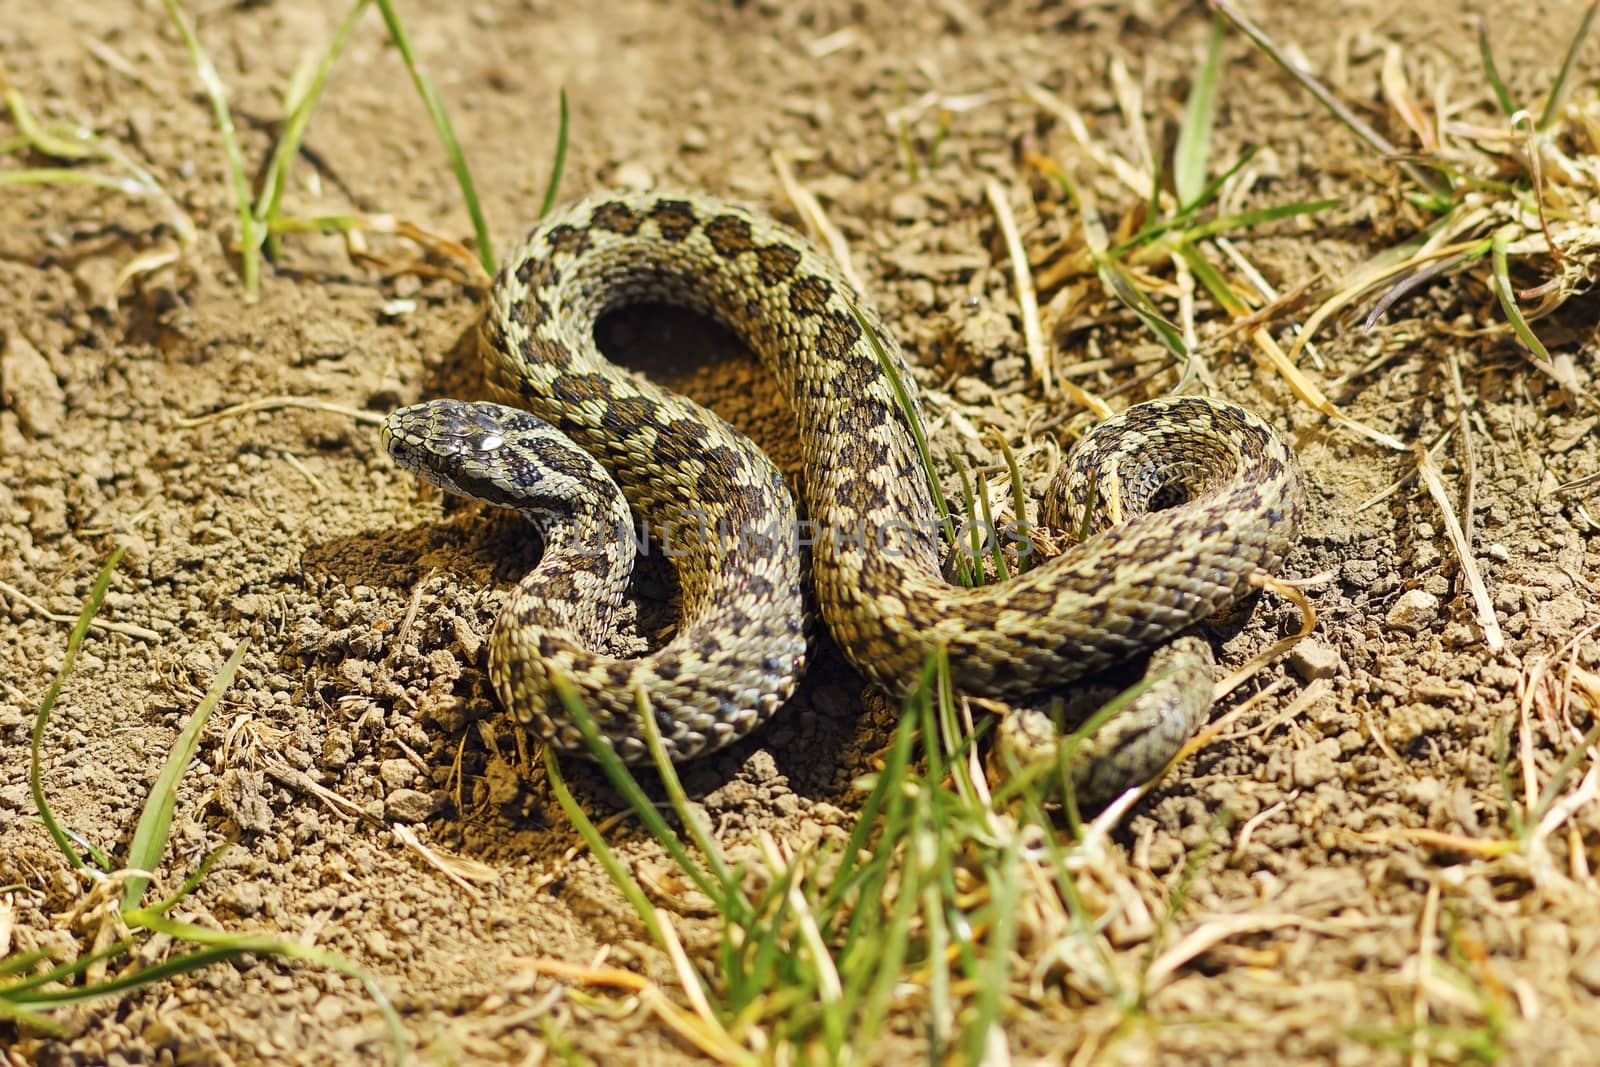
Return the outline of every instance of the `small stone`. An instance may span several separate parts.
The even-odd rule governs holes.
[[[890,217],[897,222],[907,223],[917,221],[925,216],[927,207],[926,199],[915,192],[905,191],[891,197],[888,207]]]
[[[613,176],[614,183],[619,187],[635,190],[647,190],[655,184],[655,178],[650,169],[638,161],[628,161],[619,165]]]
[[[216,795],[220,807],[242,832],[259,834],[268,832],[272,828],[274,814],[269,802],[263,794],[264,776],[262,772],[230,768],[223,773]]]
[[[1306,682],[1321,678],[1330,678],[1337,674],[1341,665],[1341,658],[1337,650],[1315,639],[1306,639],[1296,645],[1289,658],[1291,668]]]
[[[410,761],[405,759],[387,759],[380,764],[378,775],[391,792],[409,787],[413,784],[416,776],[416,769]]]
[[[698,126],[689,126],[684,129],[680,142],[681,146],[685,151],[694,152],[702,152],[708,147],[709,138],[705,130]]]
[[[969,375],[963,375],[956,380],[952,391],[958,401],[965,404],[977,405],[993,397],[994,391],[988,384],[977,378]]]
[[[64,392],[47,359],[18,331],[10,330],[5,337],[3,349],[0,353],[0,403],[15,413],[22,431],[30,438],[49,437],[58,433],[65,419],[66,409]]]
[[[435,798],[430,794],[410,788],[402,788],[391,791],[384,802],[384,811],[387,818],[400,823],[419,823],[429,818],[437,808]]]
[[[1383,722],[1383,731],[1386,739],[1397,749],[1405,749],[1425,735],[1447,728],[1451,717],[1451,712],[1443,707],[1427,703],[1412,703],[1395,708]]]
[[[249,917],[259,913],[263,906],[263,895],[259,883],[248,881],[236,884],[225,891],[220,898],[221,906],[236,915],[242,917]]]
[[[366,935],[366,945],[368,953],[375,958],[386,961],[390,961],[397,958],[390,940],[385,933],[380,930],[373,930]]]
[[[1411,634],[1416,634],[1427,628],[1436,619],[1440,601],[1438,596],[1421,589],[1413,589],[1402,593],[1386,615],[1386,624],[1389,629]]]
[[[1338,742],[1333,739],[1326,739],[1310,747],[1296,752],[1291,759],[1291,778],[1295,788],[1309,788],[1334,779],[1338,772],[1337,756],[1339,751]]]
[[[65,493],[59,485],[41,485],[28,487],[18,494],[18,498],[27,510],[28,515],[27,524],[30,532],[36,540],[52,540],[63,536],[69,532],[68,507]]]
[[[1547,439],[1548,450],[1558,453],[1565,453],[1581,442],[1590,438],[1600,420],[1600,416],[1591,416],[1563,426],[1557,426]]]
[[[1443,783],[1438,779],[1431,776],[1423,776],[1403,785],[1401,791],[1402,795],[1415,810],[1424,812],[1434,803],[1444,797],[1446,791]]]

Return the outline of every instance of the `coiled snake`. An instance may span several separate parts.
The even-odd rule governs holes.
[[[427,402],[392,413],[381,436],[397,462],[443,488],[521,511],[543,532],[542,561],[512,592],[490,640],[489,675],[507,710],[562,749],[582,751],[580,732],[564,715],[550,679],[557,672],[573,683],[610,743],[630,763],[647,759],[638,713],[642,689],[674,760],[703,755],[747,734],[786,702],[806,662],[799,535],[813,539],[813,576],[819,614],[854,667],[893,695],[914,687],[931,652],[944,647],[957,691],[1018,702],[1131,658],[1238,601],[1287,554],[1300,509],[1300,473],[1290,449],[1265,422],[1232,404],[1189,396],[1139,403],[1085,434],[1045,496],[1040,521],[1054,528],[1100,532],[1006,583],[967,588],[941,576],[941,535],[925,474],[884,360],[890,361],[919,413],[914,379],[892,334],[828,261],[797,234],[760,215],[704,196],[628,192],[580,202],[541,222],[504,260],[478,333],[491,390],[510,405]],[[755,352],[789,398],[801,440],[807,525],[773,463],[749,440],[713,413],[603,358],[593,338],[595,320],[610,309],[637,302],[678,304],[723,321]],[[654,653],[624,660],[600,652],[642,537],[673,555],[681,592],[678,632]],[[1152,775],[1200,723],[1210,693],[1197,712],[1135,709],[1118,722],[1117,740],[1077,776],[1097,793]]]

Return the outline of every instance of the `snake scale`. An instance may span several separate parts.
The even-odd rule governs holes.
[[[397,463],[443,488],[521,511],[541,530],[546,552],[510,595],[490,640],[489,675],[506,709],[562,750],[583,751],[580,731],[562,712],[552,676],[573,684],[610,743],[630,763],[648,759],[638,716],[643,692],[674,760],[700,756],[743,736],[772,715],[793,692],[807,659],[799,536],[811,540],[816,607],[845,656],[866,677],[894,695],[915,687],[930,653],[943,646],[957,691],[1018,703],[1149,650],[1248,595],[1254,578],[1282,565],[1301,509],[1301,477],[1291,449],[1267,423],[1233,404],[1191,396],[1138,403],[1083,436],[1042,501],[1040,521],[1057,529],[1092,531],[1080,545],[1004,583],[966,588],[943,578],[938,516],[903,406],[922,412],[913,376],[892,333],[822,254],[796,233],[761,215],[704,195],[626,192],[585,200],[543,220],[507,256],[494,281],[478,335],[491,392],[508,405],[435,400],[392,413],[380,434]],[[754,351],[789,399],[801,443],[806,523],[771,459],[719,416],[604,358],[593,337],[598,317],[621,306],[644,302],[680,305],[722,321]],[[640,549],[671,554],[681,590],[678,630],[660,649],[634,659],[601,651]],[[1200,722],[1194,711],[1135,710],[1109,754],[1111,787],[1153,775]],[[899,397],[884,365],[891,363],[909,397]]]

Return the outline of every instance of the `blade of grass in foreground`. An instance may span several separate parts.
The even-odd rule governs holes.
[[[183,40],[203,89],[211,104],[223,144],[240,227],[241,263],[246,297],[253,300],[259,292],[259,250],[262,232],[254,215],[250,190],[225,88],[215,67],[202,46],[178,0],[164,0],[168,14]]]
[[[31,738],[30,789],[37,813],[63,855],[75,869],[87,870],[85,862],[70,840],[67,832],[56,819],[44,794],[42,779],[42,741],[50,716],[64,683],[74,666],[84,638],[107,593],[111,579],[123,551],[119,546],[99,573],[77,621],[70,632],[63,661],[36,714]]]
[[[0,972],[0,1016],[51,1034],[63,1030],[42,1011],[147,987],[163,979],[250,954],[273,955],[310,962],[358,980],[382,1013],[397,1063],[407,1063],[405,1033],[393,1005],[369,973],[337,954],[299,942],[268,936],[235,934],[170,919],[164,914],[194,889],[221,852],[213,853],[170,898],[149,908],[134,907],[165,853],[178,783],[194,754],[203,726],[230,681],[247,647],[242,642],[179,736],[146,802],[131,845],[121,917],[130,929],[148,931],[206,947],[130,970],[111,980],[59,986],[87,975],[94,964],[127,954],[141,942],[133,935],[30,976],[15,967]],[[29,782],[37,812],[63,855],[74,868],[103,877],[106,871],[92,871],[55,817],[43,792],[42,739],[52,710],[97,611],[102,603],[123,550],[117,549],[100,572],[69,637],[63,664],[35,715]]]
[[[184,726],[147,798],[129,850],[128,865],[136,871],[153,872],[159,863],[166,848],[178,787],[197,749],[202,731],[231,681],[248,648],[248,641],[242,641],[219,672],[210,689]],[[146,874],[129,875],[124,885],[122,908],[126,911],[136,908],[150,880]]]
[[[490,235],[464,154],[431,77],[420,66],[409,38],[391,0],[377,0],[380,9],[393,41],[400,52],[417,90],[443,143],[448,161],[460,187],[473,226],[480,261],[487,273],[494,274],[495,260]]]
[[[1189,95],[1175,150],[1173,173],[1174,187],[1180,208],[1187,208],[1203,199],[1209,160],[1209,151],[1215,116],[1216,95],[1224,22],[1218,14],[1213,20],[1206,56]]]

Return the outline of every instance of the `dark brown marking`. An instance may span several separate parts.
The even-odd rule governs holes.
[[[555,571],[541,574],[539,581],[539,587],[543,596],[556,601],[570,601],[577,598],[577,591],[572,572]]]
[[[693,419],[677,418],[667,424],[664,432],[669,435],[674,442],[682,442],[688,451],[697,451],[703,447],[710,432],[704,423]]]
[[[809,275],[796,280],[790,288],[790,307],[798,315],[804,317],[819,315],[825,310],[833,292],[832,286],[826,279]]]
[[[886,443],[864,435],[850,435],[840,443],[839,457],[842,464],[850,469],[863,471],[877,469],[888,462],[888,447]]]
[[[489,351],[499,353],[508,352],[508,340],[503,325],[496,316],[488,316],[483,320],[480,336],[480,346],[485,348]],[[512,313],[514,318],[518,312],[518,309],[514,307]]]
[[[770,507],[768,495],[756,487],[736,485],[729,485],[720,492],[726,512],[733,516],[741,516],[747,518],[757,518]],[[734,532],[747,543],[760,542],[765,545],[772,539],[754,527]]]
[[[522,352],[524,362],[530,365],[540,364],[563,368],[571,364],[571,352],[559,341],[544,337],[530,336],[523,341]]]
[[[801,258],[800,253],[794,248],[780,244],[771,244],[757,250],[757,269],[758,275],[763,283],[770,286],[790,277]]]
[[[694,230],[697,220],[692,207],[686,200],[659,200],[652,208],[650,214],[663,238],[673,242],[680,242]]]
[[[842,313],[836,313],[824,319],[818,330],[817,341],[819,353],[829,359],[843,359],[860,338],[860,327],[853,317]]]
[[[700,453],[698,458],[705,467],[698,480],[702,494],[708,498],[713,498],[734,479],[741,465],[740,454],[725,446],[716,446]]]
[[[625,235],[631,235],[637,231],[642,221],[641,217],[626,204],[615,201],[609,201],[596,207],[591,217],[591,222],[594,227]]]
[[[606,427],[620,440],[625,440],[636,432],[637,427],[651,423],[654,409],[650,402],[638,397],[623,396],[615,398],[603,416],[602,425]]]
[[[515,272],[517,279],[531,291],[537,291],[548,287],[555,280],[556,274],[555,269],[546,258],[539,256],[529,256],[517,265]]]
[[[508,309],[508,317],[514,321],[521,321],[530,331],[536,330],[549,319],[549,310],[546,304],[535,295],[537,291],[530,289],[527,297],[513,302]]]
[[[592,399],[610,401],[613,395],[612,384],[603,374],[572,374],[556,379],[552,384],[552,396],[563,403],[579,404]]]
[[[752,239],[750,223],[746,220],[732,215],[721,215],[709,221],[705,227],[705,231],[718,255],[728,259],[732,259],[743,253],[756,250]]]
[[[562,224],[551,228],[546,235],[547,244],[555,252],[569,254],[578,254],[587,250],[592,242],[588,230]]]

